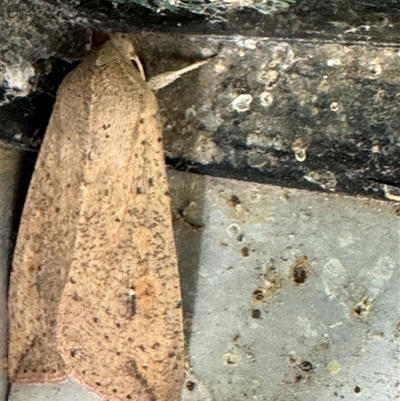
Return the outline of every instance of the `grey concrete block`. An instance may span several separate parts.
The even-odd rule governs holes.
[[[78,383],[72,380],[68,380],[61,383],[34,384],[30,385],[23,384],[13,385],[9,400],[28,401],[101,401],[101,398],[93,393],[88,391]]]
[[[393,401],[398,391],[398,342],[400,337],[399,304],[399,205],[394,203],[303,191],[196,175],[171,171],[169,175],[173,202],[174,221],[182,284],[190,375],[184,389],[183,400],[259,400],[314,401],[339,399],[375,401]],[[94,395],[82,390],[74,381],[55,385],[13,386],[10,401],[75,400],[95,400]]]
[[[210,390],[215,400],[284,400],[313,401],[339,398],[387,401],[395,399],[398,390],[399,288],[399,204],[285,189],[277,187],[174,173],[171,177],[172,194],[186,197],[184,213],[190,221],[192,204],[198,204],[202,211],[204,225],[199,246],[199,261],[193,284],[196,293],[190,334],[190,363],[197,376]],[[194,197],[187,188],[203,188],[203,198]],[[177,228],[178,245],[185,239]],[[186,260],[183,245],[179,260]]]

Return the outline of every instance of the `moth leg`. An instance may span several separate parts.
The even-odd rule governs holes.
[[[209,59],[203,60],[190,65],[186,67],[176,71],[171,71],[162,73],[152,78],[148,82],[148,84],[153,91],[160,89],[172,83],[182,75],[187,72],[196,69],[209,61]]]

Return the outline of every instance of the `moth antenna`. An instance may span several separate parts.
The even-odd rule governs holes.
[[[155,91],[160,89],[170,84],[180,77],[183,74],[198,68],[206,63],[210,61],[210,59],[202,60],[176,71],[171,71],[160,74],[150,79],[148,83],[151,89]]]

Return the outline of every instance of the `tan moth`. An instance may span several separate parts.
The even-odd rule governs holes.
[[[174,73],[163,74],[145,83],[141,65],[129,40],[123,35],[114,35],[111,40],[85,58],[62,82],[31,181],[19,229],[10,282],[9,312],[10,320],[9,373],[14,382],[37,383],[75,378],[107,400],[174,401],[179,399],[184,379],[184,345],[180,285],[174,241],[157,102],[152,90],[167,85],[182,73],[198,67],[205,62],[200,62]],[[135,60],[139,71],[134,66],[131,60]]]

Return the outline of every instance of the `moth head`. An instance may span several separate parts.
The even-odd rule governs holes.
[[[127,34],[119,33],[111,36],[111,41],[116,48],[130,60],[132,61],[139,72],[143,80],[146,81],[144,70],[139,58],[137,55],[134,47]]]
[[[119,33],[111,36],[111,40],[114,45],[115,46],[125,55],[130,59],[132,60],[137,58],[136,52],[134,47],[127,34]]]

